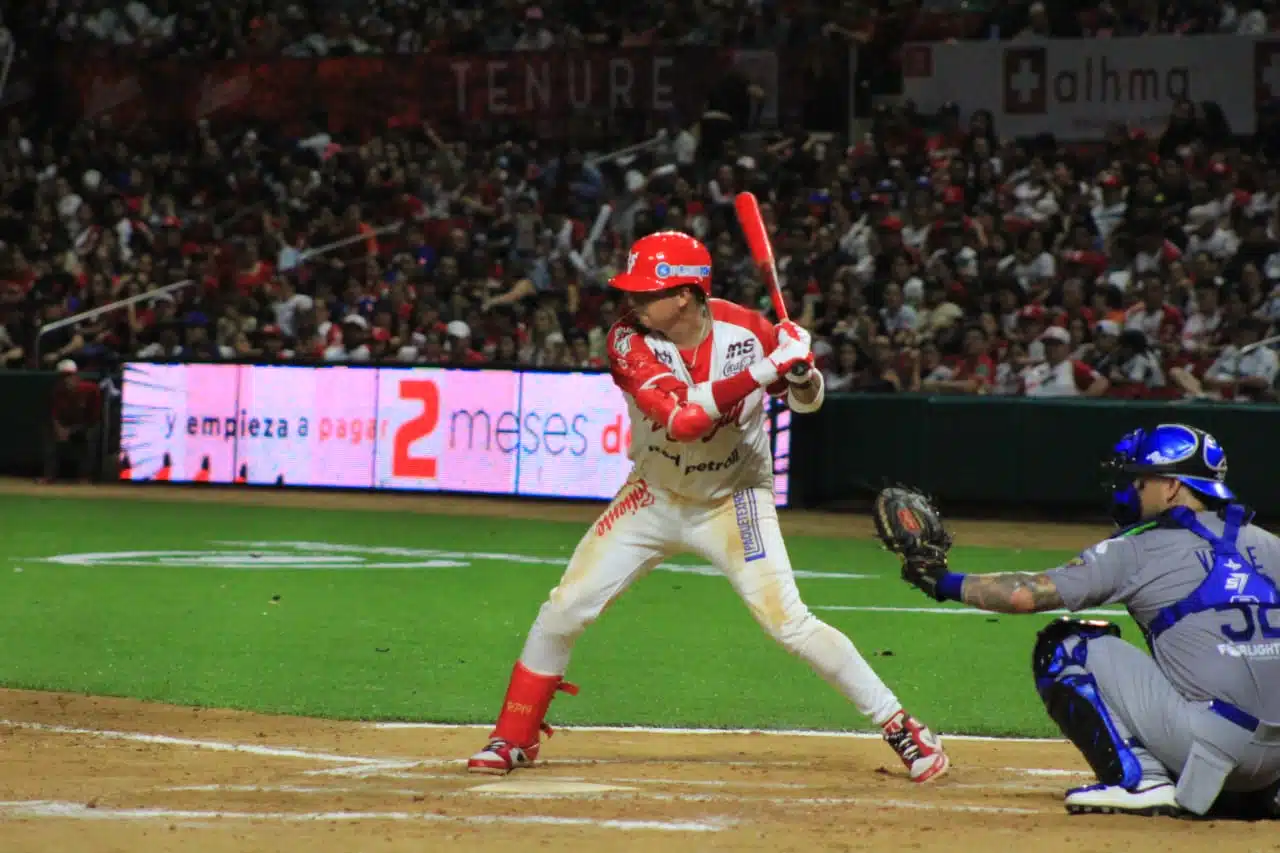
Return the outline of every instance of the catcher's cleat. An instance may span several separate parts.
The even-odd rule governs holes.
[[[928,727],[909,715],[902,709],[883,725],[883,738],[893,748],[907,768],[912,781],[922,783],[943,775],[949,767],[949,759],[942,747],[941,740],[930,731]]]
[[[1145,816],[1178,816],[1184,811],[1178,804],[1175,797],[1176,788],[1171,782],[1164,780],[1146,780],[1131,790],[1118,785],[1095,785],[1068,790],[1065,800],[1066,810],[1072,814],[1125,814]]]

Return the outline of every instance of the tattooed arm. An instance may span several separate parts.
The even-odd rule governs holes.
[[[989,611],[1016,614],[1039,612],[1062,608],[1064,601],[1053,580],[1047,573],[1014,573],[974,574],[965,575],[961,588],[960,600],[967,605]]]

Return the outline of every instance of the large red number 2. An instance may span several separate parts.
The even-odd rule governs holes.
[[[410,454],[410,444],[433,432],[439,422],[439,392],[436,383],[431,380],[402,380],[399,384],[399,399],[404,400],[421,400],[423,407],[421,413],[403,424],[397,429],[394,439],[393,476],[410,478],[435,479],[437,475],[437,459],[433,457],[415,457]]]

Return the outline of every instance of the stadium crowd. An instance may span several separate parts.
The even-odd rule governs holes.
[[[877,109],[870,133],[858,141],[796,128],[725,136],[699,119],[674,120],[658,145],[623,157],[520,138],[481,147],[441,138],[431,126],[393,127],[371,138],[336,138],[321,128],[299,139],[268,126],[115,129],[106,122],[52,128],[11,120],[0,141],[0,366],[113,368],[123,360],[256,360],[599,368],[605,364],[604,333],[624,308],[606,285],[634,238],[661,228],[690,230],[714,253],[714,295],[769,310],[733,217],[733,194],[751,188],[763,201],[794,316],[812,331],[830,390],[1181,399],[1277,400],[1280,359],[1264,342],[1280,322],[1280,110],[1264,109],[1258,135],[1234,139],[1214,104],[1179,104],[1159,137],[1117,126],[1102,146],[1065,146],[1048,137],[1011,141],[981,111],[962,121],[958,104],[921,116],[910,106]],[[129,46],[144,42],[148,51],[225,50],[188,39],[187,22],[239,8],[241,29],[199,25],[203,37],[279,30],[262,51],[334,51],[458,49],[454,23],[435,40],[401,42],[407,32],[432,36],[429,3],[375,3],[312,32],[319,3],[86,2],[44,4],[47,25],[61,38]],[[502,5],[523,12],[521,35],[482,48],[510,50],[561,12],[583,13],[576,36],[669,38],[641,14],[616,27],[592,4]],[[77,313],[187,279],[195,283],[115,312],[39,335],[40,328]],[[764,6],[785,23],[822,21],[802,15]],[[857,37],[852,23],[823,29],[828,38]],[[1034,26],[1037,4],[1022,4],[1023,26]],[[1244,0],[1231,7],[1247,17],[1257,5]]]

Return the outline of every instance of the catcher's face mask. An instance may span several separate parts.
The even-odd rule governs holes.
[[[1143,430],[1139,429],[1127,434],[1113,447],[1112,456],[1103,463],[1104,483],[1110,495],[1110,514],[1114,522],[1121,527],[1127,527],[1140,521],[1142,516],[1141,503],[1136,487],[1136,477],[1126,469],[1136,461],[1137,449],[1144,436]]]

